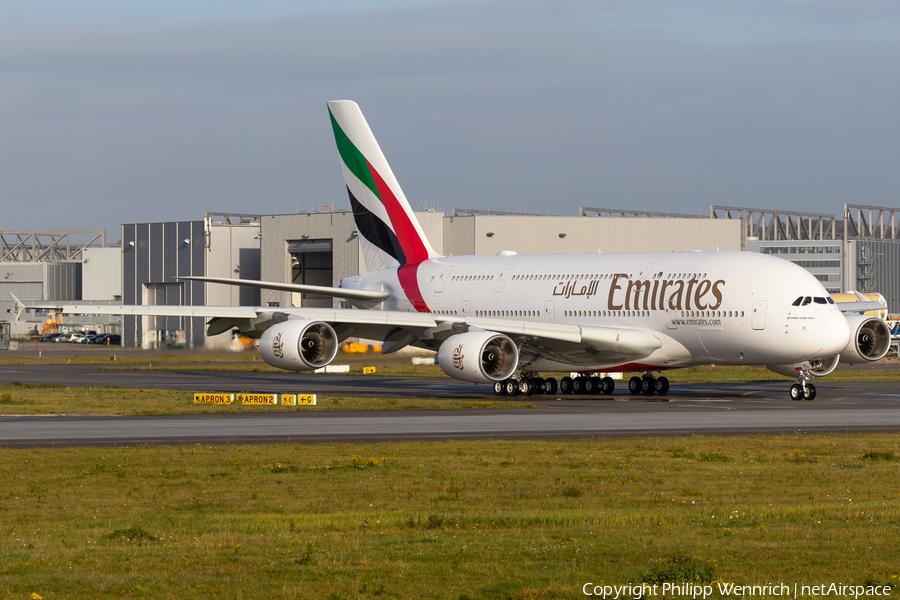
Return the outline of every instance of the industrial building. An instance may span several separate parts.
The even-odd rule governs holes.
[[[57,231],[33,230],[29,231],[0,231],[0,322],[4,323],[3,331],[8,337],[19,338],[39,333],[55,332],[68,333],[88,328],[101,332],[117,333],[120,317],[94,317],[79,315],[53,315],[45,311],[29,311],[16,323],[13,318],[13,304],[10,297],[11,292],[25,302],[60,301],[88,301],[92,303],[118,303],[121,288],[120,247],[106,244],[106,232],[101,230]]]
[[[203,220],[194,221],[128,224],[122,225],[122,304],[199,305],[224,306],[247,305],[256,306],[260,303],[258,290],[230,286],[212,285],[178,278],[197,276],[260,279],[259,217],[254,215],[223,213],[206,213]],[[207,339],[204,318],[125,316],[123,324],[123,345],[150,348],[180,346],[229,347],[233,341],[231,333],[227,332]]]
[[[366,270],[352,213],[348,210],[275,215],[207,213],[202,220],[121,225],[121,245],[107,246],[104,232],[1,232],[0,277],[0,323],[15,337],[46,325],[47,314],[29,314],[17,325],[12,325],[10,290],[25,301],[77,301],[92,303],[338,307],[347,305],[329,297],[189,281],[181,278],[195,276],[238,278],[330,286]],[[710,216],[582,207],[576,217],[455,209],[448,214],[431,210],[415,213],[432,246],[444,255],[488,255],[510,250],[522,254],[614,253],[619,252],[720,250],[761,252],[789,260],[811,271],[831,293],[854,290],[883,293],[892,314],[900,313],[900,242],[897,222],[900,209],[847,204],[841,219],[833,215],[722,206],[710,206]],[[100,317],[66,315],[60,327],[80,327],[122,333],[124,346],[189,346],[228,347],[234,344],[234,331],[207,338],[203,318],[161,317]]]

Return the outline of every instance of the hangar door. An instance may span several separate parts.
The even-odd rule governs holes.
[[[334,285],[333,278],[333,241],[329,239],[318,239],[314,240],[294,240],[288,241],[288,249],[291,265],[291,283],[331,287]],[[317,307],[330,308],[334,306],[332,297],[303,293],[292,293],[292,305],[296,307]]]

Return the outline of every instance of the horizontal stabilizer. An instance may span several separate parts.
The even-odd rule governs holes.
[[[195,276],[193,277],[180,277],[176,279],[199,281],[222,284],[293,292],[298,293],[307,293],[352,300],[379,302],[388,298],[391,294],[386,292],[367,290],[359,290],[321,286],[263,281],[231,278],[205,277]]]
[[[18,322],[20,317],[27,307],[11,292],[9,294],[14,304],[15,322]]]

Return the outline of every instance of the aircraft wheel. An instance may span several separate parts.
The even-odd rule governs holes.
[[[544,378],[536,377],[531,380],[535,387],[535,393],[540,394],[544,392]]]
[[[602,380],[598,377],[592,377],[589,379],[591,386],[590,393],[596,395],[602,394]]]
[[[639,394],[641,390],[641,385],[642,381],[640,377],[635,376],[630,379],[628,385],[630,393],[634,395]]]
[[[583,392],[586,394],[592,394],[596,393],[596,379],[592,377],[585,377],[583,381]]]
[[[669,380],[665,376],[659,377],[656,381],[656,393],[659,395],[665,395],[668,393],[670,386]]]
[[[790,391],[790,396],[792,401],[798,401],[803,399],[803,390],[800,385],[795,383],[791,386]]]
[[[580,394],[584,393],[585,381],[584,377],[579,376],[573,380],[572,389],[572,394]]]
[[[496,396],[502,396],[506,395],[505,381],[494,382],[494,391]]]
[[[544,380],[544,390],[546,394],[551,395],[556,394],[558,387],[557,383],[555,379],[551,377]]]
[[[566,394],[572,393],[573,383],[573,379],[568,376],[562,378],[559,385],[561,393]]]
[[[615,381],[609,376],[602,378],[601,382],[602,388],[602,392],[607,395],[613,394],[615,389]]]
[[[810,401],[815,399],[816,395],[816,389],[814,385],[808,383],[806,386],[806,391],[804,394],[804,400],[808,400]]]
[[[527,396],[531,396],[534,392],[535,388],[533,380],[529,378],[524,378],[519,381],[518,387],[520,394]]]
[[[504,381],[505,391],[507,396],[515,396],[519,394],[519,384],[517,380],[511,378]]]
[[[641,381],[641,393],[645,395],[651,395],[655,393],[656,389],[656,380],[651,377],[644,377]]]

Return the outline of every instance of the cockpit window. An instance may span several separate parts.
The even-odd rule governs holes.
[[[798,297],[792,304],[792,306],[800,306],[801,303],[803,299],[802,295],[801,297]]]
[[[835,302],[831,297],[827,297],[829,298],[826,298],[828,304],[835,304]]]
[[[827,304],[827,302],[825,298],[821,297],[816,297],[815,296],[814,301],[816,304]]]
[[[811,303],[812,300],[811,297],[804,297],[803,302],[802,300],[801,306],[805,306]]]

